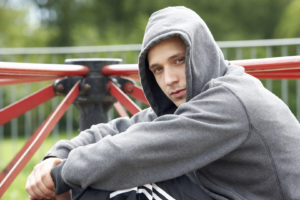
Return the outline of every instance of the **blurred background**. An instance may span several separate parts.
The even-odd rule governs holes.
[[[149,1],[135,0],[30,0],[0,0],[0,61],[40,63],[63,63],[66,58],[122,58],[124,63],[136,63],[146,24],[151,13],[164,7],[176,5],[183,5],[194,10],[204,19],[221,48],[226,58],[230,60],[296,55],[300,55],[300,0],[171,0],[153,0]],[[62,97],[58,97],[14,120],[0,127],[0,170],[4,167],[26,140],[60,102]],[[25,181],[32,168],[58,139],[72,137],[78,133],[78,111],[72,106],[61,120],[43,146],[6,193],[2,199],[26,199]],[[300,80],[262,80],[266,87],[285,101],[300,120]],[[25,84],[6,86],[0,87],[0,109],[51,83],[52,82]],[[115,112],[111,111],[112,118]]]
[[[147,1],[129,0],[124,1],[118,0],[112,0],[108,1],[102,0],[66,0],[62,1],[48,0],[1,0],[0,5],[0,23],[1,27],[0,32],[0,47],[22,47],[79,46],[141,43],[145,25],[150,14],[155,11],[166,6],[177,5],[183,5],[193,9],[205,20],[217,41],[282,38],[288,38],[299,37],[300,31],[300,26],[298,22],[300,15],[299,10],[300,4],[299,0],[227,0],[223,1],[219,0],[166,0],[162,1],[158,0]]]

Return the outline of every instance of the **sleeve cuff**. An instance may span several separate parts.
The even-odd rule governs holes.
[[[51,171],[51,176],[53,180],[55,187],[55,193],[58,195],[66,192],[70,190],[72,188],[67,184],[66,184],[62,178],[61,174],[63,166],[64,166],[65,162],[64,160],[62,163],[54,167]]]

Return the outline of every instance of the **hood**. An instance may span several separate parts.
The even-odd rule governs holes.
[[[145,32],[142,45],[142,49],[139,58],[139,71],[142,85],[146,97],[152,108],[157,115],[169,114],[173,113],[177,108],[175,104],[165,95],[156,82],[155,78],[149,69],[147,55],[150,48],[161,41],[170,37],[178,36],[183,40],[186,45],[186,95],[186,101],[188,101],[198,94],[200,94],[207,82],[214,78],[221,76],[223,76],[227,69],[227,65],[225,61],[222,53],[205,23],[196,12],[184,7],[168,7],[153,13],[149,19]]]

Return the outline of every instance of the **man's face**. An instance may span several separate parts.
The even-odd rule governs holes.
[[[186,47],[183,41],[178,37],[172,37],[161,42],[157,44],[151,48],[148,54],[149,69],[153,74],[159,86],[168,98],[177,106],[187,101],[186,100],[186,85],[185,62],[185,57]]]

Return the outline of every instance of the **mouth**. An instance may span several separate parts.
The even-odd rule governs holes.
[[[180,89],[172,92],[171,91],[170,96],[177,98],[180,98],[185,97],[186,93],[186,88],[182,89]]]

